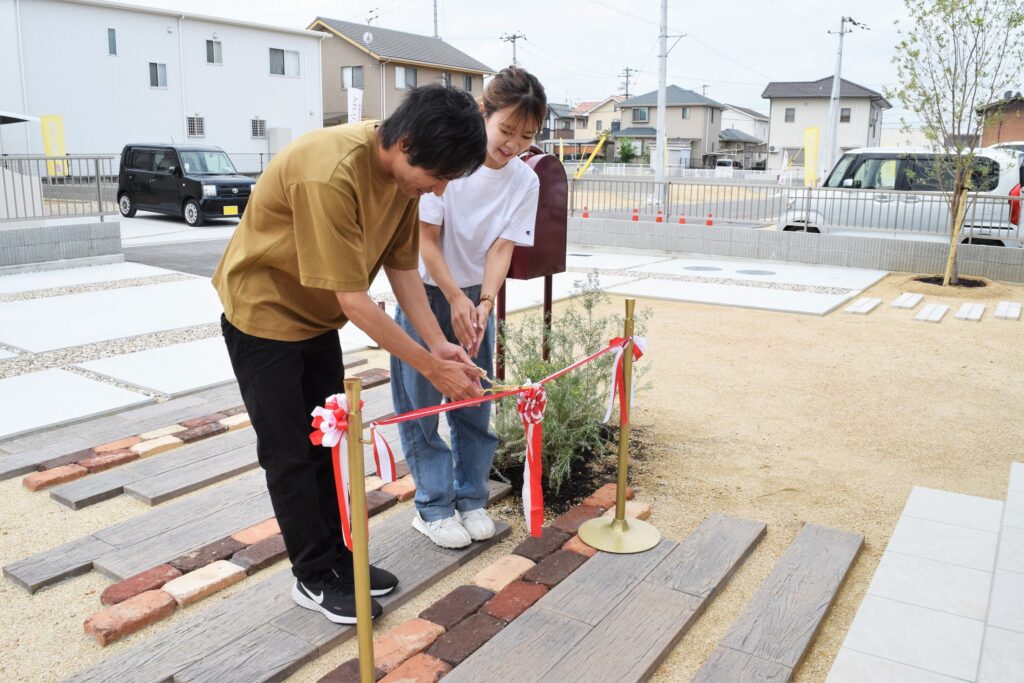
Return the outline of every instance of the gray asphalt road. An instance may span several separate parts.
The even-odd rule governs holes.
[[[170,244],[127,248],[123,250],[126,261],[135,262],[207,277],[212,275],[228,243],[228,240],[209,240],[194,242],[181,242]]]

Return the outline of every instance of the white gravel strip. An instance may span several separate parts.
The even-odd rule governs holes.
[[[195,276],[183,273],[177,274],[160,275],[133,279],[102,282],[58,288],[41,289],[0,295],[0,303],[62,296],[79,293],[118,289],[129,287],[157,284],[195,279]]]
[[[662,280],[741,286],[799,292],[842,295],[851,294],[853,290],[832,287],[804,285],[776,282],[745,280],[739,280],[732,278],[724,278],[656,273],[640,273],[636,270],[622,269],[593,269],[571,268],[567,271],[581,273],[596,272],[603,275],[627,276],[639,280],[653,277]]]

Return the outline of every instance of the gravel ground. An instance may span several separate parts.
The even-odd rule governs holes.
[[[854,615],[913,484],[1004,500],[1010,461],[1023,459],[1024,430],[1015,407],[1024,393],[1024,363],[1020,359],[1021,323],[991,319],[996,300],[1024,300],[1024,287],[1003,285],[941,299],[931,287],[907,283],[908,275],[892,275],[865,293],[890,303],[900,292],[928,288],[929,300],[957,305],[967,298],[992,303],[982,323],[956,322],[950,313],[939,326],[913,322],[914,313],[881,306],[866,317],[836,312],[823,318],[693,304],[640,300],[655,312],[646,333],[651,342],[649,390],[641,393],[634,417],[654,443],[646,459],[630,472],[639,499],[654,505],[653,523],[669,538],[681,540],[713,511],[766,521],[769,533],[655,674],[654,681],[687,681],[692,677],[807,520],[863,533],[866,545],[796,676],[797,681],[823,681]],[[99,607],[98,595],[109,582],[94,571],[30,596],[9,581],[0,579],[0,653],[0,681],[58,680],[136,644],[267,576],[262,573],[105,649],[82,634],[82,621]],[[0,566],[150,510],[149,506],[121,496],[74,513],[40,493],[28,493],[17,478],[0,483]],[[511,507],[500,515],[515,525],[511,539],[439,583],[379,623],[380,632],[411,617],[526,536]],[[355,655],[354,639],[301,668],[290,680],[311,681]],[[386,364],[383,352],[362,352],[374,367]],[[150,344],[172,343],[155,334]],[[622,311],[619,300],[607,310]]]

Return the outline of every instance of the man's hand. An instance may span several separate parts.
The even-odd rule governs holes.
[[[438,360],[432,370],[424,376],[444,395],[456,400],[481,396],[482,391],[477,367],[470,359],[464,350],[455,344],[445,342],[431,349],[431,354]]]
[[[478,320],[478,313],[472,302],[460,289],[457,293],[449,302],[453,329],[457,338],[464,349],[470,350],[476,348],[478,344],[478,338],[483,337]]]

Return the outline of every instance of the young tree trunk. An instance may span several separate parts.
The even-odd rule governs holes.
[[[962,188],[954,198],[951,214],[952,218],[951,231],[951,238],[943,282],[943,286],[958,283],[957,248],[964,221],[967,201],[967,188]]]

